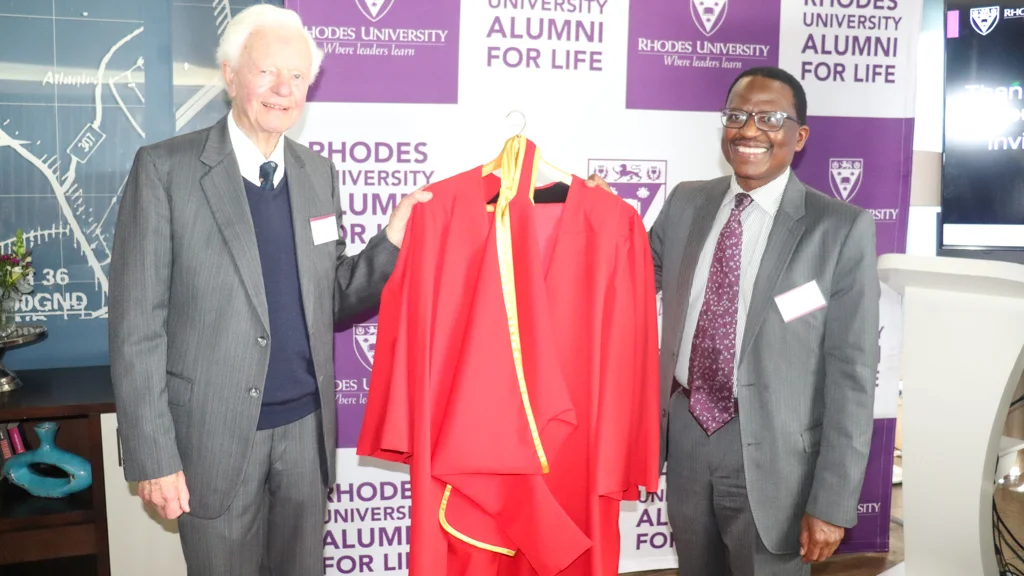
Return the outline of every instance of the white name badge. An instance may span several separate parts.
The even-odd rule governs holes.
[[[775,297],[778,308],[785,322],[789,322],[800,317],[825,307],[826,302],[815,281],[811,281],[790,291]]]
[[[338,241],[339,235],[337,219],[336,214],[329,214],[323,216],[315,217],[310,219],[310,223],[313,240],[315,246],[330,242]]]

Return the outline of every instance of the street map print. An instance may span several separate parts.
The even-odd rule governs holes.
[[[189,3],[146,0],[9,0],[0,11],[0,53],[4,54],[5,70],[0,73],[0,253],[10,251],[16,229],[22,229],[35,258],[35,292],[21,300],[18,321],[45,324],[49,330],[49,341],[17,351],[20,365],[59,355],[69,363],[106,363],[108,292],[108,270],[118,207],[134,156],[140,146],[210,125],[228,111],[228,104],[214,56],[220,35],[233,15],[254,1],[210,0]],[[160,65],[147,67],[147,56],[160,61]]]

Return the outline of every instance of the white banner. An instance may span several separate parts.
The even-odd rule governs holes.
[[[876,218],[879,253],[904,251],[913,125],[915,48],[921,1],[808,2],[637,0],[514,1],[294,0],[285,4],[299,12],[328,55],[302,123],[291,136],[336,162],[343,194],[344,228],[354,254],[383,226],[401,195],[493,159],[509,136],[522,129],[553,165],[581,176],[599,172],[652,225],[674,183],[729,174],[720,150],[721,125],[718,113],[734,76],[750,66],[781,65],[802,80],[808,93],[811,137],[795,164],[797,176],[822,192],[870,209]],[[407,470],[354,455],[373,358],[376,318],[365,318],[336,336],[339,430],[339,479],[326,520],[325,574],[405,573],[410,500]],[[675,567],[675,549],[666,514],[663,488],[640,503],[623,503],[621,517],[621,572]],[[895,416],[899,377],[900,311],[898,298],[888,290],[882,300],[881,356],[875,414],[880,424]],[[852,535],[848,551],[885,548],[888,544],[888,500],[879,505],[874,495],[887,489],[892,478],[873,473],[863,496],[876,517],[861,516],[872,537],[862,542]],[[876,428],[872,469],[884,471],[893,443]]]

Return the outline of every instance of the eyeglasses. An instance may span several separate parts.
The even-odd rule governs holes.
[[[740,129],[745,126],[750,116],[753,116],[756,127],[762,131],[771,132],[778,131],[783,127],[785,120],[789,119],[799,125],[803,124],[784,112],[775,111],[751,113],[743,110],[733,109],[722,109],[721,114],[722,122],[725,127],[733,129]]]

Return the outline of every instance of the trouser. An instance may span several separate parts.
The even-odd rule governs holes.
[[[321,479],[321,415],[318,411],[298,421],[278,428],[257,431],[252,452],[237,494],[224,514],[215,519],[202,519],[186,514],[179,517],[179,531],[189,576],[322,576],[323,543],[326,490]],[[202,489],[189,486],[190,490]]]
[[[680,576],[810,576],[810,565],[802,562],[798,554],[776,555],[766,549],[756,529],[748,499],[743,461],[739,415],[709,437],[689,412],[688,398],[684,390],[672,395],[670,403],[666,484],[666,505],[678,555]]]

